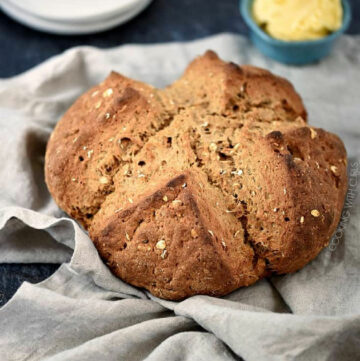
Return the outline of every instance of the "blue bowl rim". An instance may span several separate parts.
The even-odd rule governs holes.
[[[332,41],[347,30],[350,24],[351,18],[351,8],[347,0],[342,0],[343,12],[343,19],[342,26],[338,30],[323,38],[319,39],[310,40],[302,41],[286,41],[273,38],[260,28],[254,20],[252,15],[250,11],[250,6],[254,0],[241,0],[239,5],[241,14],[243,18],[246,23],[250,28],[258,36],[267,42],[277,46],[288,46],[311,45],[318,45]]]

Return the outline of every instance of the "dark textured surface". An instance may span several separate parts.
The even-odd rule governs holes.
[[[69,48],[80,45],[87,45],[105,48],[128,43],[153,43],[189,40],[195,39],[222,32],[229,32],[247,34],[247,29],[239,14],[237,0],[184,0],[180,1],[160,0],[154,0],[150,6],[136,18],[128,23],[108,31],[93,35],[69,37],[46,34],[28,28],[19,24],[0,12],[0,77],[10,77],[29,69],[52,56],[60,53]],[[24,281],[38,282],[46,278],[57,269],[58,265],[33,264],[21,265],[12,265],[2,264],[0,268],[0,305],[4,304]],[[360,34],[360,8],[357,0],[349,0],[352,5],[353,20],[347,33],[354,34]]]
[[[23,281],[27,281],[33,283],[37,283],[43,280],[49,276],[53,273],[58,269],[59,265],[53,264],[0,264],[0,306],[6,303],[12,296],[16,291]]]
[[[212,34],[227,32],[246,34],[247,29],[239,13],[237,0],[183,0],[179,1],[161,0],[153,0],[152,4],[142,13],[130,22],[108,31],[97,34],[81,36],[60,36],[43,33],[28,28],[17,23],[0,12],[0,77],[7,77],[15,75],[29,69],[52,56],[60,53],[69,48],[80,45],[87,45],[105,48],[112,47],[126,43],[153,43],[188,40],[205,37]],[[352,34],[360,33],[360,12],[357,0],[349,0],[353,5],[353,20],[348,32]]]

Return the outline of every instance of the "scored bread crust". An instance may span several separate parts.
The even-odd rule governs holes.
[[[220,60],[214,52],[208,51],[190,64],[181,78],[165,89],[158,89],[113,72],[106,80],[80,97],[58,123],[48,142],[45,163],[46,183],[57,204],[86,228],[98,251],[113,273],[130,284],[148,289],[152,294],[167,299],[175,300],[198,294],[221,296],[272,274],[282,274],[296,271],[314,258],[328,243],[339,221],[347,187],[346,152],[343,143],[336,135],[308,126],[306,111],[299,96],[289,82],[265,70],[250,66],[240,66]]]

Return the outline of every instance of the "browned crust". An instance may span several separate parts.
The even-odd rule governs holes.
[[[166,89],[160,90],[114,73],[103,82],[79,98],[57,125],[48,143],[45,171],[47,186],[59,206],[85,226],[103,259],[117,276],[134,285],[148,289],[155,295],[168,299],[181,299],[194,294],[224,295],[239,287],[249,285],[270,274],[295,272],[315,257],[327,244],[339,221],[346,190],[346,150],[338,137],[323,130],[310,128],[306,122],[307,114],[300,97],[289,82],[262,69],[222,62],[214,52],[209,51],[191,63],[182,77]]]
[[[139,202],[113,215],[103,229],[93,228],[90,233],[100,254],[117,276],[134,285],[147,288],[156,296],[171,299],[179,299],[195,294],[222,295],[237,288],[241,285],[248,285],[253,283],[259,278],[252,265],[254,253],[250,246],[238,244],[232,237],[236,231],[230,215],[220,218],[213,203],[220,193],[203,183],[202,188],[199,187],[199,176],[188,171],[177,176],[163,184],[155,187],[154,192],[141,198]]]

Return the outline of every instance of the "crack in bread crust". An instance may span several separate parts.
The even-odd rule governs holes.
[[[334,135],[308,126],[306,122],[307,114],[300,98],[290,83],[262,69],[222,62],[212,51],[192,61],[181,78],[165,89],[160,90],[115,73],[78,99],[57,125],[48,143],[45,170],[48,187],[58,205],[85,226],[103,259],[117,276],[134,285],[146,288],[159,297],[170,299],[179,299],[196,294],[223,295],[273,273],[286,273],[298,270],[315,257],[328,242],[339,220],[346,190],[346,152],[340,139]]]

